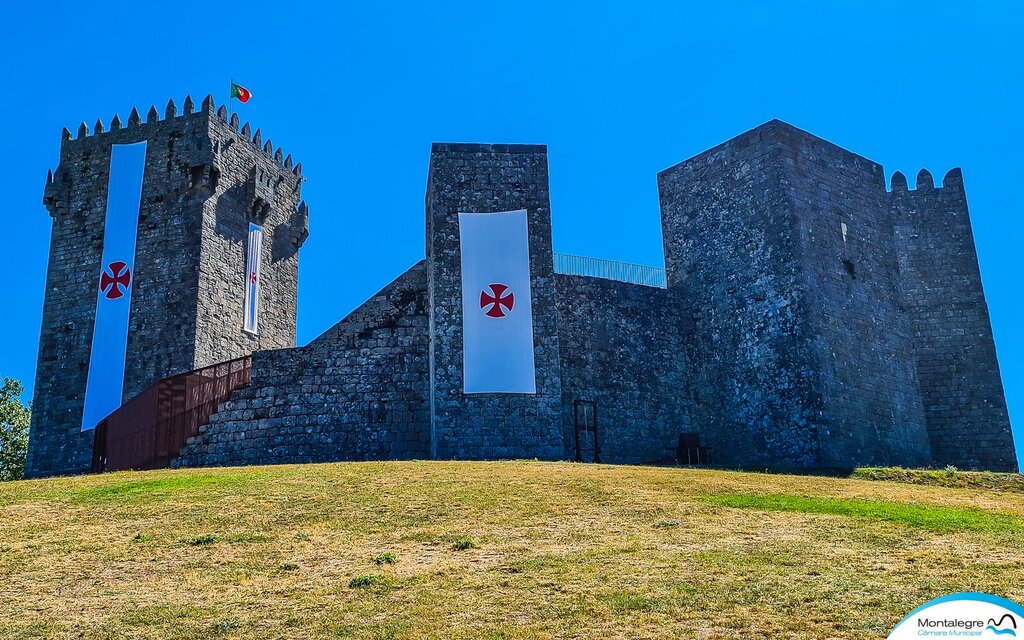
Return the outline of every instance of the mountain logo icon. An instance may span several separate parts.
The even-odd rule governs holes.
[[[1000,636],[1005,636],[1016,637],[1017,622],[1014,616],[1009,613],[1005,614],[997,621],[993,618],[989,618],[985,631],[990,631],[994,634]]]

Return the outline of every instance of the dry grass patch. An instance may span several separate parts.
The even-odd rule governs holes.
[[[881,638],[906,612],[931,597],[962,590],[990,591],[1020,601],[1024,596],[1024,493],[863,480],[678,469],[523,462],[484,463],[390,462],[127,473],[0,484],[0,637],[27,638],[664,638]]]

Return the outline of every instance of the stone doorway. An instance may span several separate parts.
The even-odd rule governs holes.
[[[597,417],[597,406],[595,401],[575,399],[574,404],[575,462],[600,462],[600,446]]]

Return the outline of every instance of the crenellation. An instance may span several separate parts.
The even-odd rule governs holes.
[[[934,182],[931,174],[927,169],[923,168],[917,173],[916,186],[916,190],[930,190],[934,188]]]
[[[904,192],[909,190],[906,176],[901,171],[896,171],[891,175],[890,190],[892,192]]]

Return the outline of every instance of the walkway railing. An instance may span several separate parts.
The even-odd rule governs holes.
[[[251,356],[246,356],[193,371],[161,379],[144,390],[120,407],[97,425],[95,436],[93,458],[93,472],[133,469],[142,470],[168,467],[190,437],[198,435],[200,426],[207,424],[222,402],[226,401],[234,391],[249,385],[251,378]]]
[[[655,267],[566,254],[554,253],[554,272],[560,274],[594,277],[647,286],[662,288],[666,288],[667,284],[665,270]]]

